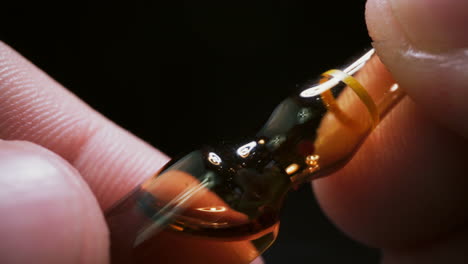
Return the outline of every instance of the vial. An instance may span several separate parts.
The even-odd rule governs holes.
[[[247,264],[261,254],[274,242],[279,230],[279,214],[284,197],[289,190],[305,182],[328,175],[344,166],[351,158],[370,132],[377,126],[380,121],[405,94],[391,78],[380,79],[378,83],[370,76],[384,72],[384,67],[375,67],[380,62],[373,49],[342,70],[335,69],[325,72],[316,80],[305,85],[295,93],[281,102],[257,134],[237,142],[203,147],[188,154],[181,159],[172,161],[156,175],[145,182],[111,208],[106,215],[111,237],[111,263],[181,263],[189,258],[192,263],[218,263],[221,258],[225,264]]]

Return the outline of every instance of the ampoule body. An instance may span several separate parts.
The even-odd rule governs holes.
[[[170,162],[162,171],[144,183],[114,206],[106,215],[111,234],[111,253],[112,263],[156,263],[155,255],[160,262],[167,258],[167,263],[179,263],[178,259],[192,259],[194,263],[218,263],[219,259],[225,259],[224,263],[249,263],[271,245],[276,238],[279,226],[279,212],[285,195],[292,187],[329,174],[345,165],[352,157],[367,136],[383,117],[405,95],[391,78],[379,78],[379,84],[371,76],[377,74],[390,76],[381,65],[375,51],[371,50],[344,69],[327,71],[317,80],[307,84],[278,105],[264,126],[257,134],[234,143],[224,143],[214,146],[206,146],[190,153],[181,159]]]

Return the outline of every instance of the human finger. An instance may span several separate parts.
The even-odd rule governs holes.
[[[367,9],[367,21],[370,33],[373,39],[373,44],[379,55],[390,71],[414,101],[436,120],[464,137],[468,137],[468,106],[465,100],[468,96],[466,85],[468,78],[468,37],[466,29],[468,22],[468,2],[456,0],[418,0],[414,1],[398,0],[373,0],[368,2]]]
[[[441,53],[445,61],[438,61],[419,50],[400,34],[401,25],[397,24],[389,1],[379,0],[370,0],[367,5],[367,19],[376,50],[389,70],[409,95],[381,124],[370,136],[350,163],[342,170],[330,177],[315,182],[314,187],[321,205],[334,222],[346,232],[358,240],[392,253],[384,255],[389,262],[394,260],[426,263],[430,252],[435,256],[441,252],[447,252],[446,244],[452,244],[451,260],[462,261],[464,251],[459,250],[466,240],[460,238],[458,230],[462,229],[468,218],[466,190],[468,183],[464,165],[468,156],[465,150],[467,146],[465,124],[466,107],[460,100],[466,92],[459,82],[462,74],[466,56],[456,57],[450,52]],[[392,1],[412,5],[423,4],[428,1]],[[420,5],[421,9],[414,9],[415,15],[428,14],[420,10],[426,8]],[[463,27],[453,27],[461,34]],[[415,21],[404,25],[411,28]],[[451,93],[448,97],[444,98],[444,93]],[[459,4],[451,8],[462,8]],[[453,47],[452,52],[460,51]],[[431,28],[438,31],[439,26]],[[427,31],[438,35],[438,32]]]
[[[150,177],[167,161],[167,157],[163,154],[116,125],[92,109],[63,87],[5,44],[0,42],[0,138],[12,140],[25,140],[33,142],[51,150],[64,158],[76,168],[90,186],[104,210],[146,178]]]
[[[0,225],[0,262],[5,264],[22,263],[108,263],[108,247],[107,228],[101,211],[97,202],[89,188],[75,169],[64,160],[48,150],[28,142],[0,140],[0,202],[0,214],[2,218]]]

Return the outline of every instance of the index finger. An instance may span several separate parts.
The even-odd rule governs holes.
[[[0,42],[0,138],[11,140],[25,140],[33,142],[51,150],[60,155],[74,166],[81,174],[90,186],[102,208],[106,209],[130,190],[157,171],[168,160],[167,156],[113,123],[91,108],[4,43]]]

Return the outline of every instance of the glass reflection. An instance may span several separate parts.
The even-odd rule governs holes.
[[[298,171],[299,167],[299,165],[295,163],[293,164],[292,164],[287,167],[286,168],[285,170],[287,174],[291,175],[292,174]]]
[[[196,208],[196,210],[206,212],[211,212],[215,213],[220,212],[225,212],[227,210],[226,207],[220,206],[216,207],[208,207],[200,208]]]
[[[257,142],[253,141],[251,142],[246,144],[238,148],[236,152],[240,157],[244,158],[248,157],[253,149],[257,146]]]
[[[222,161],[222,160],[217,154],[213,152],[209,152],[208,155],[208,160],[211,164],[216,165],[220,165]]]

